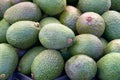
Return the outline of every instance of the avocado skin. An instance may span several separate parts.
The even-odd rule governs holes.
[[[20,70],[19,71],[24,74],[30,74],[31,72],[31,66],[34,59],[38,54],[44,50],[45,50],[45,48],[41,46],[36,46],[38,47],[33,47],[33,48],[27,51],[27,53],[25,53],[25,54],[21,59],[19,64],[19,68]]]
[[[36,22],[30,21],[19,21],[15,23],[10,26],[7,31],[6,36],[8,43],[16,47],[16,48],[25,49],[29,48],[34,45],[37,41],[38,39],[39,27],[36,27],[35,23],[36,25]]]
[[[120,35],[120,13],[116,11],[111,10],[106,12],[101,16],[103,17],[106,24],[106,26],[103,36],[109,41],[116,39],[119,39],[120,37],[119,33]]]
[[[3,19],[0,21],[0,43],[7,43],[6,37],[6,33],[10,25],[10,24]]]
[[[33,78],[36,80],[53,80],[59,76],[60,76],[61,73],[63,69],[64,65],[64,61],[60,53],[61,52],[55,51],[57,50],[53,50],[47,49],[49,50],[45,50],[40,53],[34,60],[31,67],[31,71],[33,75]]]
[[[110,9],[111,5],[111,0],[79,0],[78,5],[78,9],[84,13],[85,12],[96,12],[94,13],[102,14]]]
[[[69,50],[71,54],[71,55],[75,56],[74,55],[82,54],[87,55],[91,57],[96,60],[97,60],[103,56],[103,50],[104,48],[102,43],[99,39],[99,38],[91,34],[82,34],[77,36],[76,35],[75,42],[70,48],[69,46]]]
[[[76,55],[72,57],[66,62],[65,66],[65,70],[67,74],[71,80],[92,80],[93,77],[95,77],[97,70],[97,64],[96,63],[92,58],[85,55]]]
[[[40,22],[40,27],[42,27],[48,24],[53,23],[60,23],[60,21],[53,17],[45,17],[47,18],[43,18]]]
[[[98,80],[119,80],[120,78],[120,74],[119,76],[120,70],[120,53],[113,52],[111,53],[110,53],[101,58],[97,63],[98,70],[97,74]]]
[[[7,9],[13,5],[11,4],[10,0],[0,0],[0,20],[3,19],[4,14]]]
[[[42,45],[47,48],[52,49],[61,49],[66,48],[72,46],[73,42],[74,44],[75,39],[75,35],[73,31],[67,27],[61,24],[56,23],[52,23],[47,25],[46,25],[40,30],[39,35],[39,39]]]
[[[17,3],[19,4],[14,5],[6,10],[4,15],[4,19],[11,24],[12,24],[18,21],[28,20],[33,21],[39,21],[41,17],[41,11],[39,7],[35,4],[31,2],[20,2],[22,3]]]
[[[65,9],[66,5],[66,0],[50,0],[52,1],[46,0],[33,0],[33,2],[39,6],[43,11],[45,13],[51,16],[52,16],[56,15],[60,13]]]
[[[1,43],[0,46],[0,75],[5,74],[5,78],[0,77],[0,80],[5,80],[9,78],[7,77],[10,77],[15,70],[17,66],[18,60],[18,56],[15,48],[14,48],[10,45],[5,43]]]
[[[81,14],[81,12],[76,8],[72,6],[67,6],[60,16],[59,20],[60,20],[61,23],[67,26],[71,29],[76,33],[77,33],[76,27],[76,23],[78,19]]]

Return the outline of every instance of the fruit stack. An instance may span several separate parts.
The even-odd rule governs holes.
[[[120,80],[120,12],[120,0],[0,0],[0,80],[14,80],[13,78],[9,78],[12,74],[17,76],[20,75],[24,75],[28,76],[32,80],[61,80],[59,77],[66,77],[70,80]],[[24,78],[19,77],[18,80],[28,80],[28,78]],[[63,80],[68,80],[68,79],[64,79]]]

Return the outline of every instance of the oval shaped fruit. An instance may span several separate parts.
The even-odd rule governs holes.
[[[108,54],[103,57],[97,62],[98,70],[98,76],[99,80],[119,80],[120,78],[120,74],[119,76],[120,70],[120,53],[116,53],[115,52]]]
[[[85,12],[87,13],[82,14],[78,19],[76,23],[76,28],[78,33],[81,34],[85,34],[86,33],[95,35],[99,37],[102,36],[103,32],[104,33],[105,28],[105,24],[104,20],[99,14],[92,12]]]
[[[83,12],[94,12],[99,14],[103,14],[104,12],[109,10],[111,6],[111,0],[79,0],[78,4],[78,8]]]
[[[105,53],[107,54],[113,52],[119,52],[120,54],[120,39],[116,39],[111,41],[110,41],[105,48]]]
[[[5,43],[1,43],[3,44],[0,44],[0,80],[7,80],[8,78],[9,77],[10,77],[15,70],[17,66],[18,60],[18,56],[15,48],[14,48],[10,45]]]
[[[8,8],[12,6],[10,0],[0,0],[0,19],[2,19],[5,12]]]
[[[13,6],[6,10],[5,14],[4,15],[4,19],[11,24],[16,22],[19,21],[26,20],[35,21],[39,21],[41,16],[41,12],[38,6],[35,4],[31,2],[23,2],[19,3]]]
[[[34,47],[27,52],[21,59],[19,64],[19,68],[18,68],[21,73],[26,74],[30,74],[31,72],[31,66],[35,57],[42,51],[46,49],[45,48],[40,46],[36,46],[38,47]]]
[[[8,43],[9,43],[14,46],[21,49],[25,49],[30,47],[35,44],[35,43],[38,39],[39,27],[38,23],[31,21],[19,21],[15,23],[10,26],[7,31],[6,36]]]
[[[95,77],[97,70],[97,66],[95,61],[91,58],[85,55],[77,55],[72,57],[66,62],[65,66],[65,70],[68,76],[71,80],[91,80]]]
[[[73,55],[84,54],[89,56],[96,60],[97,60],[102,57],[100,56],[103,56],[103,45],[101,41],[100,42],[99,38],[91,34],[83,34],[76,36],[75,41],[75,42],[69,49],[70,53]]]
[[[50,0],[52,1],[46,0],[33,0],[33,2],[37,4],[46,14],[51,15],[56,15],[60,13],[65,9],[66,5],[66,0]]]
[[[75,33],[76,31],[76,22],[79,17],[81,13],[78,9],[72,6],[67,6],[63,12],[60,16],[60,22],[65,25],[72,29]]]
[[[55,50],[45,50],[41,52],[34,60],[31,67],[32,74],[34,79],[37,80],[52,80],[59,76],[61,73],[63,69],[64,65],[64,61],[60,53],[61,52],[59,52]]]
[[[40,26],[42,27],[48,24],[53,23],[60,23],[60,21],[53,17],[45,17],[47,18],[43,18],[40,22]]]
[[[2,19],[0,22],[0,43],[6,43],[7,42],[6,37],[6,33],[10,25],[7,21],[6,23],[6,20]]]
[[[60,49],[64,48],[69,47],[74,43],[75,36],[73,31],[67,27],[61,24],[55,23],[51,23],[53,24],[49,24],[43,27],[40,31],[39,35],[39,39],[42,45],[47,48],[56,49]]]
[[[120,13],[116,11],[108,11],[106,12],[101,16],[104,18],[106,24],[105,33],[104,31],[104,36],[107,40],[111,41],[109,40],[118,39],[120,38],[120,37],[119,33],[120,35],[119,31],[120,33]]]

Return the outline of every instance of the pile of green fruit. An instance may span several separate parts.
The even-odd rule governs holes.
[[[64,71],[71,80],[93,80],[91,79],[100,80],[120,80],[120,0],[0,0],[0,80],[5,80],[9,78],[16,70],[26,75],[30,75],[31,73],[31,78],[35,80],[53,80],[59,77]],[[21,58],[18,54],[20,50],[26,50],[25,54]]]

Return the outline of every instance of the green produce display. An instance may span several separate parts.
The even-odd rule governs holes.
[[[120,0],[0,0],[0,80],[120,80]]]

